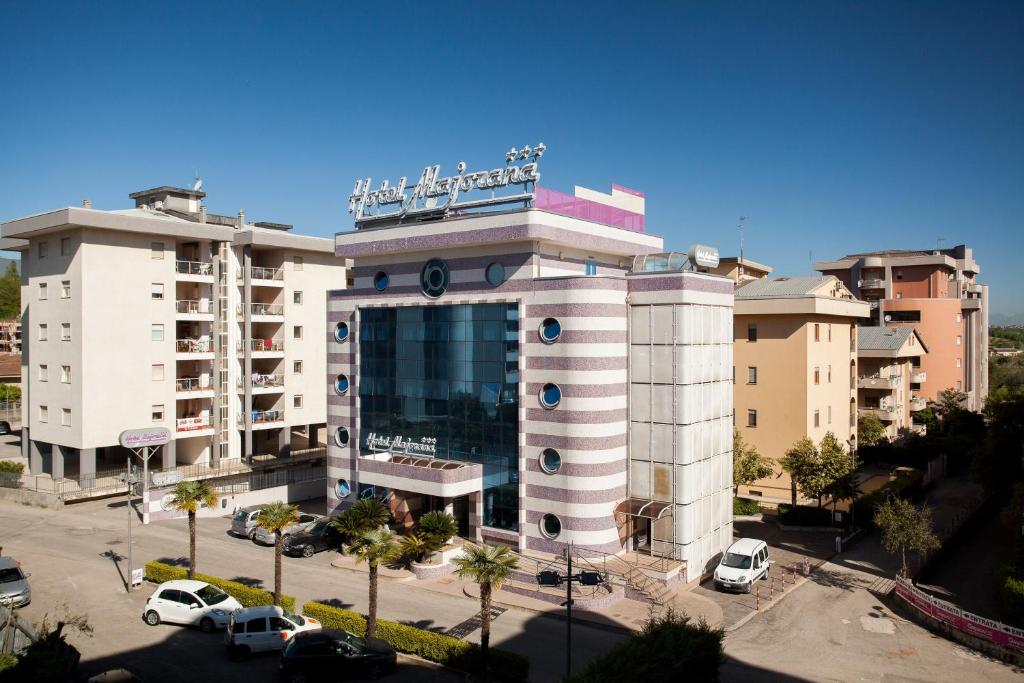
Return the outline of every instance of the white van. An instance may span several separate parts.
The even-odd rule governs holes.
[[[754,581],[767,578],[771,562],[768,555],[768,546],[763,540],[744,538],[738,540],[731,545],[723,556],[714,573],[714,580],[716,587],[725,590],[736,590],[750,593]]]
[[[232,613],[225,634],[225,642],[230,656],[237,661],[245,660],[251,652],[280,650],[291,636],[299,632],[321,630],[319,620],[290,613],[277,606],[258,606],[240,609]]]

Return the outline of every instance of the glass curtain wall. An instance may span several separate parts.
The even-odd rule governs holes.
[[[371,433],[418,443],[424,437],[436,439],[436,457],[483,464],[484,478],[484,525],[516,531],[518,519],[518,309],[515,303],[361,309],[359,332],[360,349],[361,453],[371,453],[365,438]]]

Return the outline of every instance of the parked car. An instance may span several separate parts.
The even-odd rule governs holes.
[[[385,641],[375,638],[362,638],[346,631],[335,629],[298,633],[288,641],[282,652],[280,670],[283,679],[290,683],[296,683],[314,680],[334,680],[342,676],[351,677],[362,675],[373,678],[394,670],[397,658],[395,650]]]
[[[768,555],[768,547],[765,542],[757,539],[744,538],[738,540],[731,545],[723,556],[714,573],[714,581],[717,588],[724,590],[735,590],[750,593],[754,581],[767,578],[771,562]]]
[[[323,550],[339,548],[344,538],[342,534],[331,527],[329,520],[324,519],[315,523],[305,530],[290,535],[283,541],[283,552],[290,555],[300,555],[304,557],[310,557],[314,554]]]
[[[12,433],[11,424],[7,421],[0,421],[0,435],[8,435]]]
[[[16,607],[22,607],[31,603],[31,590],[27,579],[30,575],[23,572],[19,562],[8,556],[0,556],[0,604]]]
[[[234,598],[215,586],[200,581],[190,580],[172,580],[159,585],[155,591],[147,600],[143,615],[146,623],[152,627],[164,622],[198,626],[206,633],[228,626],[231,612],[243,608],[241,604]]]
[[[92,676],[87,679],[87,683],[143,683],[139,678],[129,671],[122,668],[108,670]]]
[[[285,528],[282,532],[282,536],[288,536],[305,530],[316,522],[324,518],[319,515],[305,513],[301,513],[299,517],[299,521],[295,524]],[[251,538],[253,542],[258,544],[273,545],[275,541],[274,533],[261,527],[257,526],[252,533]]]
[[[253,505],[237,509],[233,514],[230,532],[234,535],[247,538],[252,539],[258,526],[255,520],[258,513],[265,506],[261,505]]]
[[[243,608],[232,613],[225,634],[225,642],[230,656],[237,661],[243,661],[250,653],[282,649],[288,639],[300,632],[317,631],[321,629],[319,620],[290,613],[277,606],[259,606]]]

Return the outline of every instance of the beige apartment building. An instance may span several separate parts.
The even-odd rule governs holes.
[[[734,325],[734,423],[744,440],[777,463],[798,440],[806,436],[817,444],[830,431],[843,443],[856,441],[857,393],[857,323],[870,315],[870,305],[856,300],[838,279],[827,275],[753,280],[740,285],[735,292]],[[790,502],[792,480],[776,465],[777,477],[761,480],[748,487],[740,487],[739,494],[775,502]]]
[[[891,250],[849,255],[837,260],[816,262],[815,269],[838,278],[859,298],[872,303],[872,316],[868,324],[886,327],[913,326],[928,347],[929,353],[921,359],[918,376],[922,379],[915,389],[925,401],[936,401],[940,392],[952,388],[967,394],[966,409],[981,410],[988,392],[988,287],[976,281],[980,269],[969,246],[959,245],[949,249],[910,251]]]
[[[773,269],[769,266],[745,258],[735,257],[722,257],[719,261],[719,265],[713,268],[709,268],[707,272],[732,279],[734,283],[739,284],[752,280],[761,279],[769,276]]]
[[[926,408],[925,401],[913,387],[920,385],[924,380],[919,369],[920,359],[928,353],[928,349],[913,327],[861,327],[858,331],[858,411],[860,415],[872,413],[881,420],[886,429],[886,435],[890,440],[899,438],[913,431],[923,433],[924,426],[914,427],[910,413]]]
[[[227,472],[251,474],[255,467],[267,475],[263,480],[299,492],[302,477],[319,477],[305,486],[317,495],[322,491],[326,413],[326,337],[323,320],[327,290],[346,287],[345,262],[334,255],[333,240],[294,234],[288,225],[246,222],[243,212],[231,218],[207,213],[201,191],[162,187],[132,194],[134,209],[104,211],[85,206],[63,208],[3,223],[4,248],[19,250],[22,256],[23,402],[23,447],[31,473],[78,481],[84,490],[107,469],[124,468],[127,454],[118,444],[122,430],[152,427],[168,427],[173,439],[149,465],[151,470],[190,466],[209,475]],[[301,478],[286,470],[302,466]]]

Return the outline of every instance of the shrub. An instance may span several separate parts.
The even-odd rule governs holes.
[[[1024,579],[1017,578],[1004,570],[1002,584],[999,591],[1000,609],[1006,616],[1007,620],[1015,626],[1020,626],[1024,621]]]
[[[480,646],[453,637],[389,621],[377,620],[377,637],[387,642],[398,651],[416,656],[464,671],[476,671],[479,667]],[[359,635],[365,635],[366,619],[356,612],[315,602],[308,602],[303,605],[303,614],[318,619],[325,628],[340,628]],[[526,657],[491,647],[489,655],[492,676],[498,680],[519,682],[528,679],[529,661]]]
[[[236,599],[244,607],[250,607],[274,604],[273,592],[239,583],[208,575],[196,573],[196,580],[203,581],[218,587]],[[167,581],[186,579],[188,573],[186,568],[174,566],[158,562],[150,562],[145,565],[145,576],[147,580],[159,584]],[[282,595],[281,607],[287,611],[294,612],[296,608],[296,599],[292,596]]]
[[[0,461],[0,486],[11,488],[16,488],[20,487],[20,481],[24,468],[24,464],[20,462],[6,461]]]
[[[756,500],[734,497],[733,502],[733,514],[737,516],[747,516],[754,515],[760,512],[760,505]]]
[[[779,505],[779,522],[784,525],[789,526],[818,527],[833,527],[833,519],[831,509],[803,506],[793,506]]]
[[[645,625],[642,631],[590,663],[585,670],[569,679],[570,683],[597,683],[607,681],[698,681],[713,683],[719,681],[719,667],[723,657],[722,631],[711,627],[702,620],[694,624],[686,615],[680,615],[669,609],[663,616],[651,618]]]

